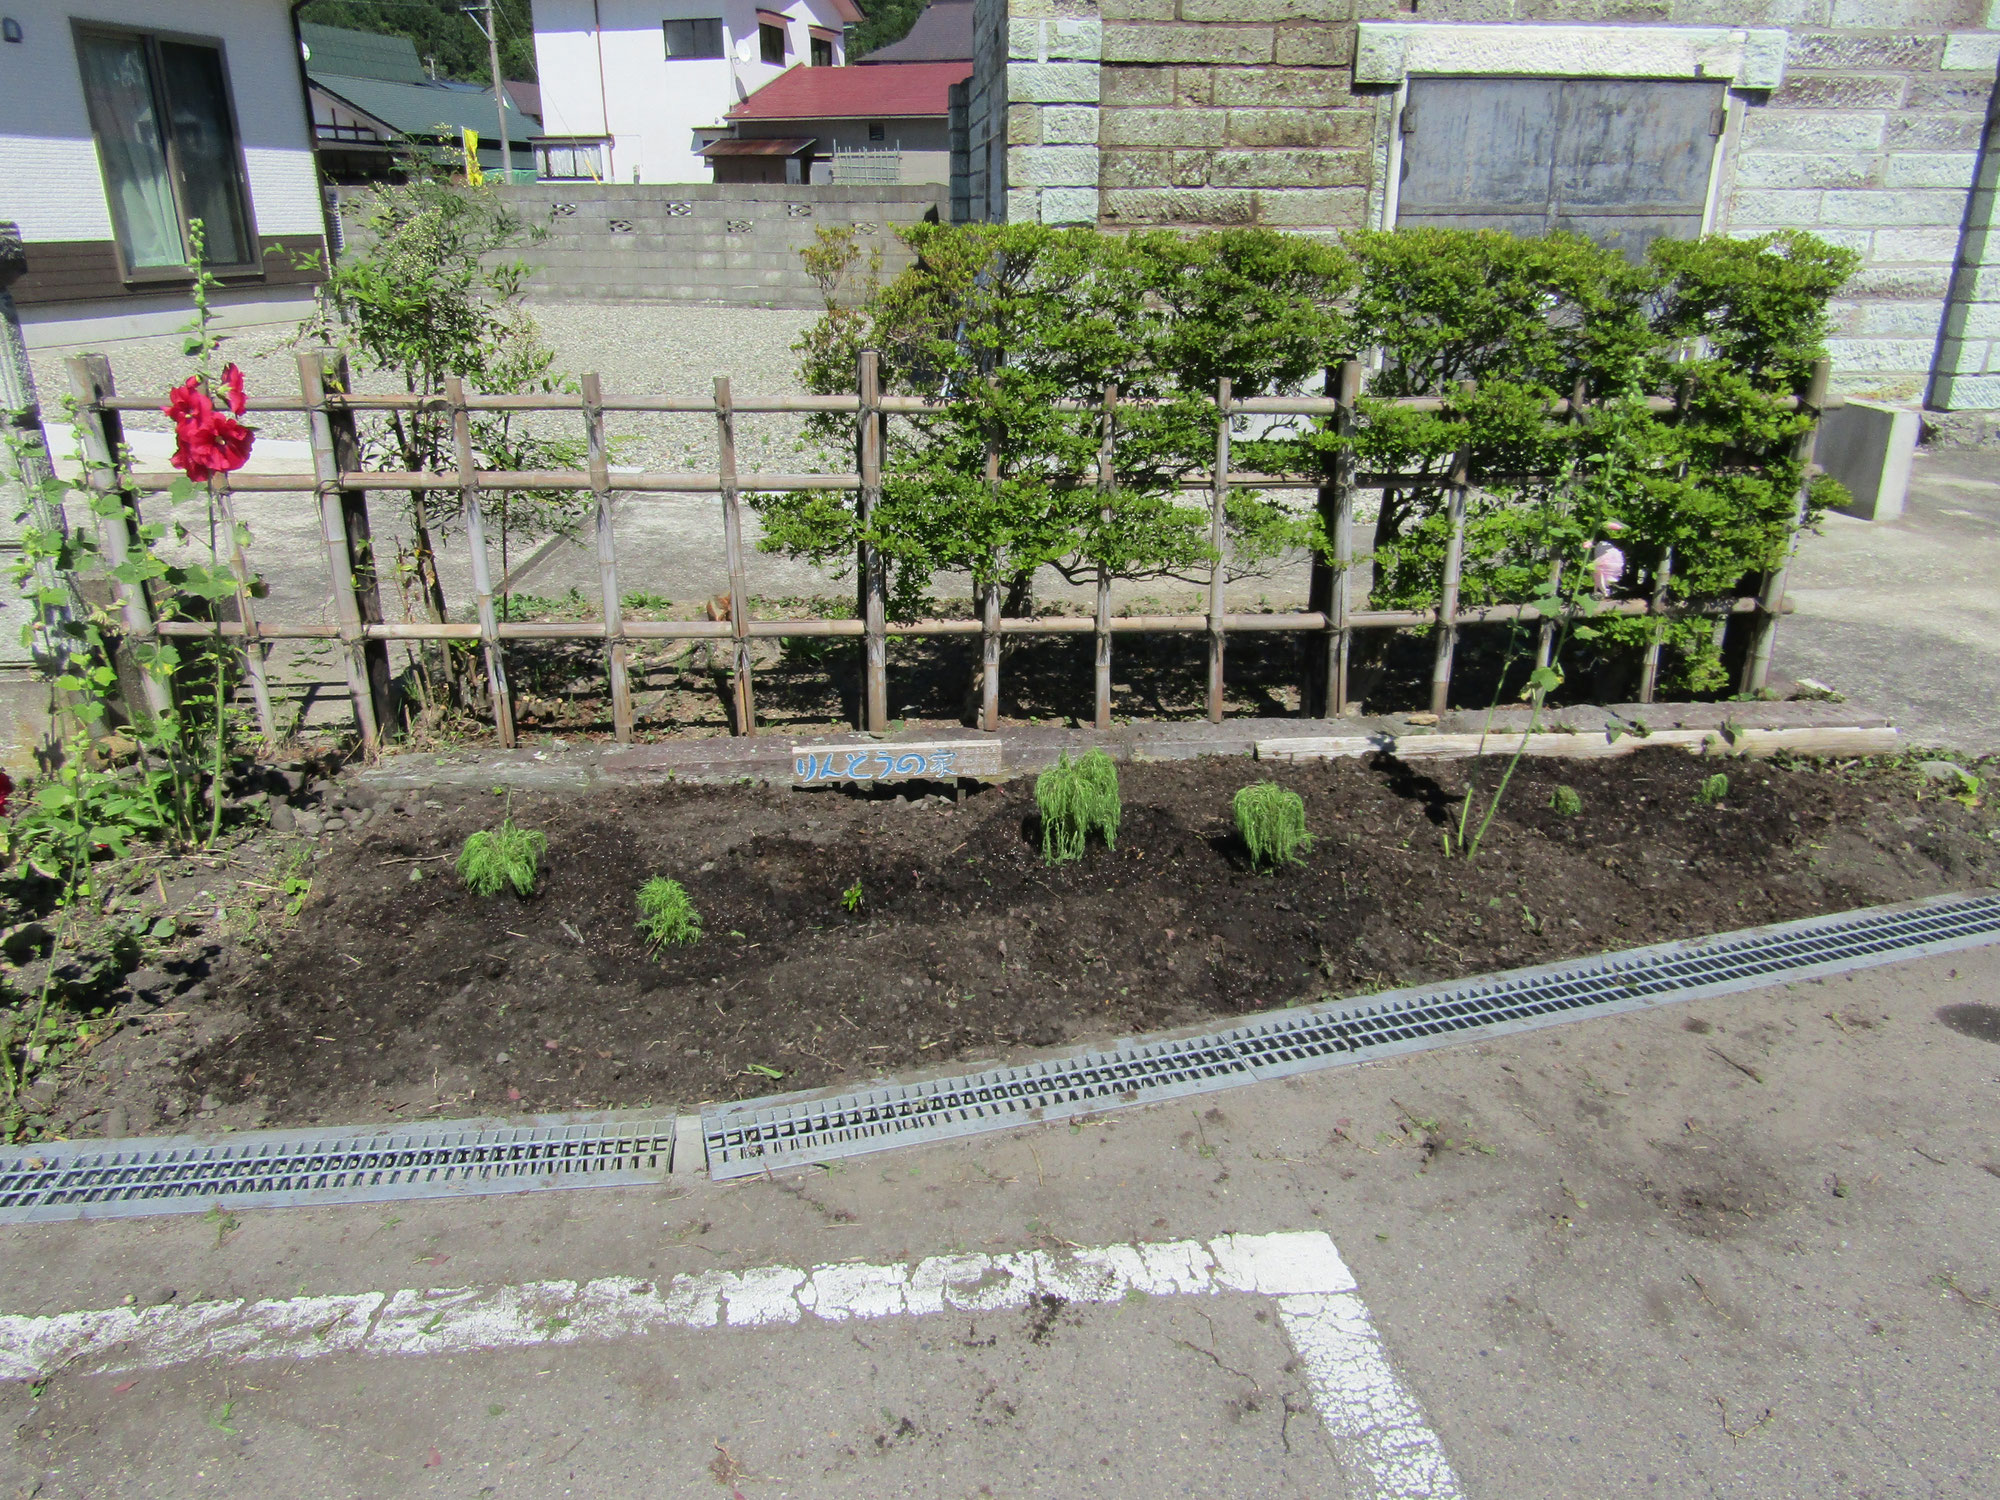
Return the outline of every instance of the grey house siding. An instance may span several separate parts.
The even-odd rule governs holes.
[[[1983,0],[1427,0],[1415,14],[1387,0],[976,0],[976,73],[967,90],[963,178],[953,193],[966,217],[1130,227],[1262,224],[1315,234],[1384,222],[1401,88],[1396,82],[1355,82],[1358,23],[1546,27],[1580,23],[1619,31],[1685,27],[1744,32],[1768,55],[1728,90],[1729,114],[1706,207],[1711,228],[1736,235],[1800,227],[1857,250],[1863,266],[1833,310],[1837,388],[1932,408],[1934,435],[1984,435],[1988,420],[1948,413],[2000,411],[2000,238],[1988,249],[2000,168],[1984,156],[2000,41]]]

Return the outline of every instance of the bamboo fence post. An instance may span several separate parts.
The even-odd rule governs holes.
[[[365,491],[341,489],[340,474],[361,469],[361,446],[351,410],[329,408],[326,389],[328,373],[323,350],[307,350],[297,356],[303,400],[308,412],[323,541],[328,553],[331,592],[356,719],[366,751],[377,751],[393,716],[393,690],[386,641],[368,639],[366,626],[383,622]],[[331,373],[334,384],[345,394],[350,385],[346,358],[337,355]]]
[[[719,483],[723,512],[730,594],[730,616],[733,638],[732,713],[734,733],[749,736],[756,733],[750,650],[747,585],[742,547],[732,393],[729,377],[715,377],[714,404],[718,425],[719,449]]]
[[[594,499],[595,533],[615,740],[622,743],[632,740],[634,725],[628,666],[628,645],[625,637],[617,570],[605,422],[600,377],[593,372],[581,376],[581,392],[586,430],[589,479]]]
[[[252,577],[231,498],[227,474],[217,473],[209,479],[210,496],[229,534],[231,571],[234,582],[240,621],[243,629],[242,646],[245,672],[250,681],[261,734],[268,745],[275,746],[279,743],[268,687],[266,669],[266,647],[261,639],[251,600],[250,581]]]
[[[1221,723],[1224,711],[1224,655],[1225,647],[1224,616],[1226,571],[1224,553],[1226,510],[1230,456],[1231,380],[1224,376],[1217,384],[1217,435],[1211,493],[1210,541],[1214,557],[1209,585],[1207,621],[1208,645],[1206,713],[1210,722]]]
[[[861,727],[874,733],[888,729],[886,670],[886,568],[881,553],[868,539],[882,495],[882,462],[885,418],[880,409],[879,354],[866,349],[859,354],[857,431],[858,517],[863,536],[858,548],[857,564],[864,635]]]
[[[1649,603],[1649,612],[1656,617],[1649,632],[1648,643],[1644,654],[1636,701],[1647,705],[1654,701],[1665,628],[1664,614],[1673,564],[1674,550],[1670,544],[1664,551]]]
[[[159,641],[147,586],[117,580],[116,573],[139,544],[137,529],[140,519],[137,493],[122,480],[123,439],[121,418],[102,403],[117,393],[109,359],[98,353],[70,357],[68,367],[72,394],[76,398],[83,459],[87,463],[89,487],[100,497],[117,497],[120,512],[97,516],[99,542],[119,605],[127,643],[158,648]],[[157,717],[172,710],[172,698],[168,683],[134,652],[128,659],[137,667],[148,716]]]
[[[1822,358],[1815,363],[1799,410],[1811,413],[1812,423],[1795,442],[1794,457],[1803,467],[1791,526],[1777,567],[1766,576],[1758,596],[1758,610],[1753,619],[1751,638],[1739,687],[1741,692],[1755,692],[1764,689],[1785,594],[1790,560],[1807,515],[1817,435],[1829,384],[1830,360]]]
[[[1469,443],[1455,455],[1449,481],[1448,532],[1437,623],[1438,633],[1433,669],[1430,711],[1441,716],[1447,709],[1458,629],[1456,620],[1460,593],[1471,454]],[[1473,382],[1462,382],[1461,391],[1470,393]]]
[[[1001,651],[1000,585],[997,576],[987,582],[981,597],[982,654],[980,728],[989,732],[997,731],[999,723],[999,682]],[[997,495],[1001,480],[1001,452],[997,435],[989,430],[985,460],[985,477],[990,493]]]
[[[503,749],[515,746],[516,732],[497,619],[482,512],[471,441],[470,420],[462,378],[452,375],[445,380],[445,394],[451,417],[457,482],[459,487],[482,644],[497,735]]]
[[[1095,663],[1094,726],[1101,731],[1110,729],[1112,717],[1112,640],[1110,626],[1110,576],[1108,564],[1100,557],[1097,567],[1095,623]],[[1103,500],[1099,515],[1100,525],[1107,534],[1113,519],[1112,501],[1115,472],[1115,413],[1119,387],[1113,382],[1103,388],[1102,432],[1098,460],[1097,485]]]
[[[1312,604],[1327,615],[1323,635],[1323,676],[1306,684],[1309,694],[1303,698],[1302,709],[1318,708],[1323,716],[1340,717],[1347,707],[1347,671],[1350,648],[1352,537],[1355,461],[1351,449],[1344,446],[1335,452],[1328,483],[1320,490],[1319,503],[1334,554],[1330,565],[1315,561]],[[1349,360],[1327,374],[1327,386],[1338,405],[1332,421],[1335,436],[1344,440],[1352,436],[1364,368],[1358,360]]]
[[[1535,666],[1539,669],[1549,666],[1552,660],[1554,639],[1560,608],[1560,584],[1563,571],[1563,560],[1559,557],[1550,563],[1549,576],[1551,591],[1549,609],[1557,613],[1544,614],[1538,627]]]

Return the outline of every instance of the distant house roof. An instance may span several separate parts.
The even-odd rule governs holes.
[[[803,152],[815,145],[815,139],[811,137],[795,138],[760,138],[744,139],[731,137],[715,141],[700,149],[696,154],[708,158],[748,156],[789,156]]]
[[[531,118],[538,119],[542,116],[541,91],[538,83],[510,80],[505,82],[504,87],[515,108]]]
[[[415,84],[430,82],[411,38],[301,22],[299,29],[310,72]]]
[[[973,0],[933,0],[919,15],[908,33],[901,39],[856,60],[859,65],[954,61],[970,61],[973,56]]]
[[[472,86],[427,82],[415,84],[372,78],[324,74],[309,65],[311,82],[324,92],[381,121],[405,136],[455,138],[462,129],[475,130],[483,140],[494,140],[498,121],[492,93]],[[539,132],[538,125],[513,106],[510,99],[507,110],[508,140],[523,144]]]
[[[973,64],[969,61],[893,64],[872,68],[848,67],[793,67],[728,111],[727,118],[733,121],[804,119],[943,117],[948,113],[948,90],[971,74]]]

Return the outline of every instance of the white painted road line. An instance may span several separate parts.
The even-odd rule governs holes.
[[[1463,1491],[1421,1409],[1395,1373],[1350,1272],[1328,1235],[1300,1232],[1004,1255],[954,1254],[905,1265],[829,1264],[810,1269],[776,1266],[678,1276],[666,1285],[625,1277],[494,1286],[82,1311],[46,1316],[0,1315],[0,1379],[30,1380],[60,1371],[94,1375],[156,1369],[208,1358],[254,1360],[339,1355],[434,1355],[627,1339],[666,1329],[763,1328],[797,1323],[1014,1309],[1048,1294],[1073,1302],[1110,1303],[1128,1297],[1246,1293],[1273,1296],[1356,1500],[1463,1500]]]

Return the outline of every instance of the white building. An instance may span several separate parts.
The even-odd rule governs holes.
[[[204,222],[210,269],[225,285],[213,301],[223,322],[283,321],[304,315],[317,273],[296,265],[301,255],[325,250],[325,225],[297,39],[286,0],[36,0],[9,5],[0,41],[0,220],[19,223],[27,271],[11,288],[30,345],[88,342],[172,331],[190,311],[189,220]]]
[[[854,0],[639,0],[534,0],[534,21],[545,138],[537,150],[544,177],[658,183],[711,181],[710,166],[697,152],[729,131],[724,118],[730,109],[793,66],[838,66],[845,62],[844,27],[864,19]]]

